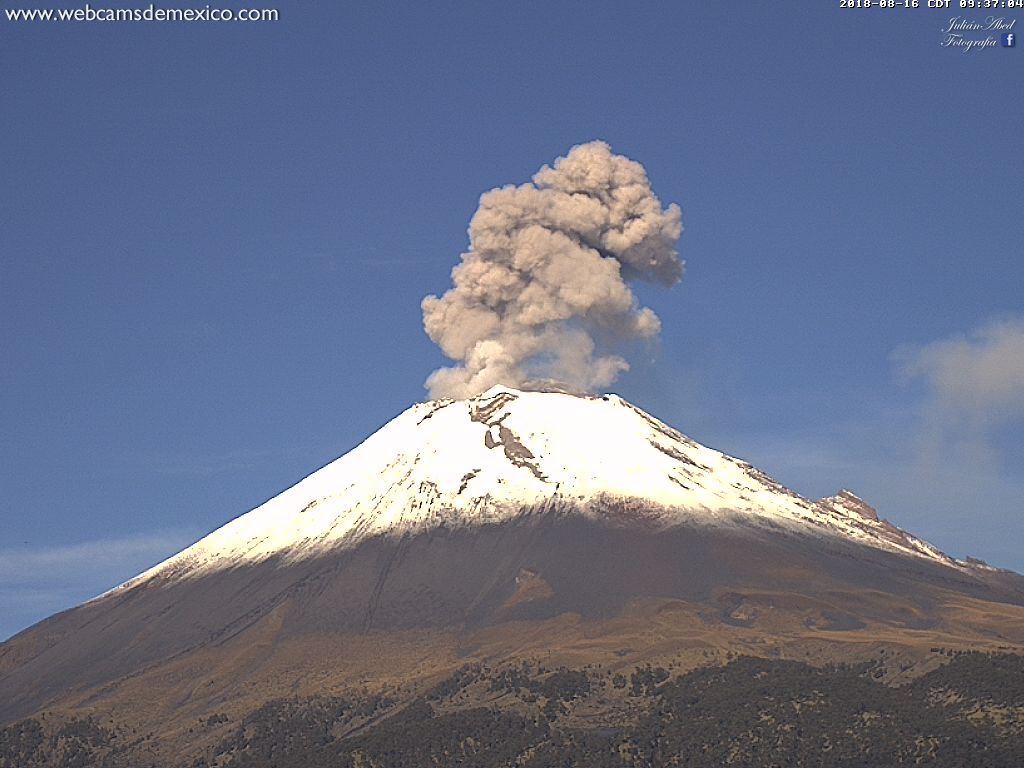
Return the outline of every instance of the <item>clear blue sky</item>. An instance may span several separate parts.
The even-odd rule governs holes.
[[[638,289],[663,322],[662,342],[613,388],[703,443],[748,459],[804,495],[816,497],[850,486],[896,523],[950,551],[1024,571],[1024,77],[1024,47],[964,51],[940,45],[952,11],[839,9],[839,1],[607,3],[305,3],[287,1],[276,24],[15,23],[0,17],[0,638],[115,585],[266,499],[352,447],[423,394],[422,381],[444,359],[422,331],[419,299],[447,288],[481,191],[521,181],[575,144],[597,138],[646,165],[656,194],[683,207],[686,276],[675,289]]]

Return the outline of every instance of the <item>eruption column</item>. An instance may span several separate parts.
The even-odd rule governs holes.
[[[433,371],[426,383],[432,397],[470,397],[498,383],[519,388],[535,379],[554,379],[570,387],[587,390],[608,386],[629,364],[604,348],[658,335],[661,322],[651,310],[640,306],[627,282],[641,279],[669,286],[680,280],[684,267],[674,246],[682,231],[680,207],[673,203],[664,209],[652,191],[643,165],[613,152],[607,143],[595,141],[573,147],[567,155],[540,169],[529,184],[510,185],[484,193],[469,228],[470,246],[452,272],[453,287],[440,296],[427,296],[422,303],[425,331],[457,365]]]

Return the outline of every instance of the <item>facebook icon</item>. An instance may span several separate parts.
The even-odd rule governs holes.
[[[1002,46],[1007,48],[1011,47],[1015,47],[1016,43],[1016,36],[1014,32],[1009,32],[1001,35],[1001,40]]]

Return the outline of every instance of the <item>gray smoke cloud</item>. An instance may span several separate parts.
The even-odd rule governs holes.
[[[535,379],[554,379],[572,388],[590,390],[607,386],[629,365],[620,357],[601,348],[658,335],[661,322],[651,310],[640,306],[627,281],[644,280],[668,286],[680,281],[684,267],[674,246],[682,231],[680,207],[673,203],[664,209],[652,191],[643,165],[613,152],[606,142],[595,141],[573,147],[568,154],[536,172],[531,183],[510,185],[484,193],[469,228],[470,246],[452,272],[453,287],[440,297],[429,295],[422,302],[425,331],[457,365],[435,370],[425,382],[432,397],[466,398],[498,384],[520,387]]]

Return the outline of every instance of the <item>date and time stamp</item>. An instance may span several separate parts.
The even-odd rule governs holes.
[[[1019,10],[1024,16],[1024,0],[837,0],[840,9],[884,11],[927,10],[941,20],[937,30],[939,45],[966,53],[995,49],[1016,49],[1019,35],[1017,20],[1012,14]]]
[[[1024,0],[839,0],[839,8],[912,9],[918,8],[946,10],[986,10],[990,11],[1019,9],[1024,11]]]

